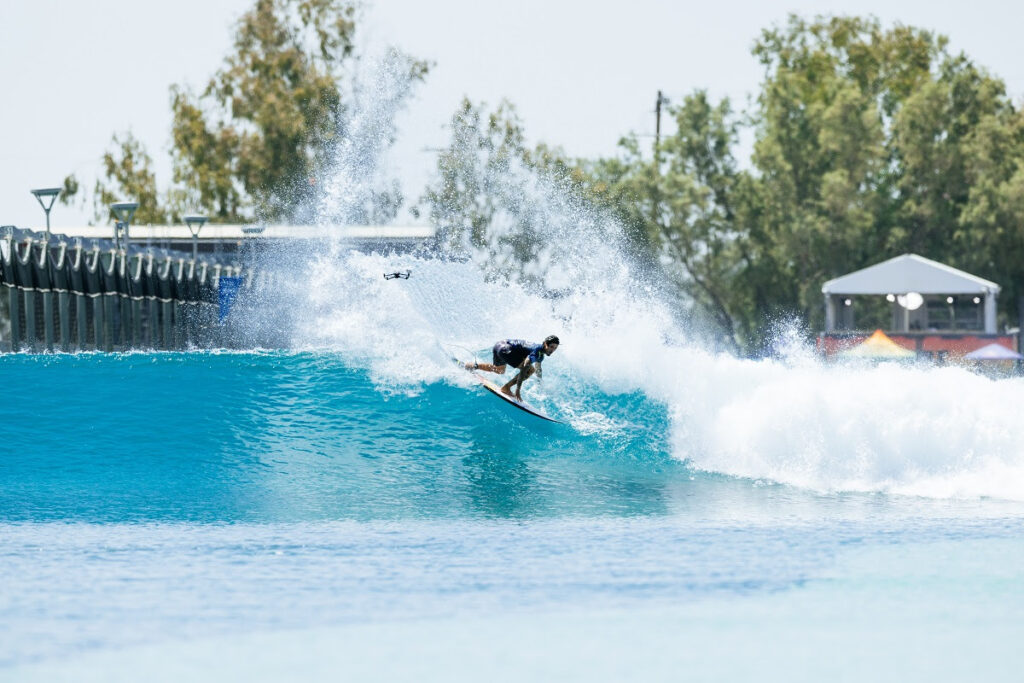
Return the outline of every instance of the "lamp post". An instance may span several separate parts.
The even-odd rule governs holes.
[[[117,219],[115,226],[115,241],[120,248],[119,233],[123,231],[124,239],[124,247],[127,251],[129,239],[129,225],[138,207],[138,202],[117,202],[110,205]]]
[[[206,216],[198,215],[189,215],[184,217],[184,220],[192,235],[193,241],[193,261],[197,260],[198,244],[198,236],[199,232],[208,219]]]
[[[56,199],[62,191],[62,188],[43,188],[30,190],[33,195],[34,195],[46,214],[46,239],[48,244],[50,236],[50,211]],[[48,203],[43,201],[49,199]]]

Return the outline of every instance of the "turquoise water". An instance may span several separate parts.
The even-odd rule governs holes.
[[[15,680],[337,679],[339,672],[359,679],[564,680],[679,680],[681,670],[697,680],[1019,679],[1015,657],[1024,628],[1024,494],[1017,473],[1024,458],[1014,425],[973,416],[972,432],[947,425],[952,416],[971,417],[973,408],[957,407],[925,419],[907,405],[877,441],[868,433],[846,447],[829,435],[867,429],[890,398],[869,403],[835,389],[862,385],[933,394],[1019,398],[1022,385],[931,369],[865,368],[840,371],[800,362],[742,362],[667,345],[662,353],[676,361],[630,382],[590,364],[571,328],[540,382],[526,396],[569,425],[545,424],[501,403],[449,365],[443,351],[422,344],[416,352],[374,336],[375,322],[359,319],[369,345],[305,351],[95,354],[0,357],[0,373],[22,396],[4,406],[0,494],[0,678]],[[784,425],[762,419],[775,405],[737,420],[730,415],[767,391],[789,407]],[[659,384],[676,367],[688,368],[688,383]],[[800,395],[833,397],[813,411]],[[328,313],[341,327],[351,310]],[[738,448],[736,443],[760,442],[761,451]]]
[[[429,256],[357,252],[341,240],[250,255],[266,288],[241,298],[225,322],[225,338],[248,351],[0,356],[0,374],[8,394],[0,413],[0,681],[368,681],[1018,681],[1024,609],[1024,379],[994,381],[954,367],[826,366],[799,341],[807,335],[781,327],[763,361],[715,354],[696,314],[664,274],[633,264],[620,227],[588,206],[557,180],[509,158],[490,164],[472,145],[458,152],[469,177],[466,197],[489,219],[485,245],[458,245]],[[409,87],[408,70],[365,64],[366,85],[354,89],[346,137],[337,142],[309,215],[328,224],[358,224],[387,184],[386,148]],[[538,340],[554,332],[563,342],[523,397],[566,425],[542,423],[489,395],[450,359],[484,358],[495,340],[510,337]],[[411,272],[409,280],[383,280],[382,273]]]
[[[441,382],[402,391],[374,385],[366,371],[349,367],[339,355],[303,353],[141,354],[4,357],[4,376],[15,386],[50,388],[8,409],[10,455],[4,465],[0,514],[7,522],[70,521],[90,523],[189,522],[208,524],[471,518],[542,518],[557,515],[639,515],[665,512],[669,488],[688,486],[689,472],[659,443],[668,426],[665,410],[637,395],[610,396],[591,406],[610,418],[637,421],[628,431],[583,436],[570,427],[535,422],[468,385]],[[39,415],[59,415],[58,425],[40,423]]]

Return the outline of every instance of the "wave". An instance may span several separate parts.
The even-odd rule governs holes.
[[[486,359],[493,341],[510,336],[538,340],[553,332],[563,340],[558,352],[545,362],[544,380],[528,382],[525,397],[546,411],[568,421],[578,433],[627,438],[630,431],[647,429],[642,416],[665,411],[661,448],[694,470],[791,485],[822,492],[859,491],[934,497],[993,497],[1024,500],[1024,447],[1016,429],[1024,402],[1024,379],[992,380],[962,369],[889,365],[846,367],[823,364],[804,348],[783,358],[753,361],[710,352],[688,338],[666,304],[636,288],[579,289],[557,298],[531,293],[519,285],[492,281],[472,262],[348,252],[342,249],[318,264],[314,278],[312,313],[296,335],[308,349],[332,349],[365,370],[382,391],[417,392],[434,383],[450,383],[469,391],[472,383],[452,366],[446,347],[457,345]],[[598,408],[617,397],[635,394],[645,397],[636,414],[607,415]],[[411,279],[384,281],[381,272],[410,268]]]
[[[530,380],[525,396],[548,413],[567,420],[578,435],[630,441],[632,433],[660,430],[655,442],[644,441],[653,454],[667,453],[694,471],[782,483],[821,492],[860,491],[935,497],[997,497],[1024,501],[1024,446],[1016,430],[1024,411],[1024,379],[993,381],[960,369],[889,366],[837,367],[821,363],[812,352],[783,338],[780,358],[752,361],[710,351],[692,322],[685,322],[689,304],[632,260],[620,225],[579,198],[566,184],[513,158],[495,167],[479,159],[489,212],[488,246],[448,244],[455,229],[447,230],[446,248],[429,257],[359,253],[339,240],[323,246],[321,253],[305,261],[285,307],[293,311],[292,348],[338,353],[347,365],[365,370],[381,394],[415,394],[443,384],[471,392],[471,382],[451,364],[447,347],[458,346],[484,359],[495,340],[511,337],[539,340],[556,333],[562,342],[556,355],[546,361],[543,381]],[[359,107],[351,136],[369,141],[342,140],[332,177],[325,179],[317,211],[329,223],[364,201],[381,169],[380,122],[388,129],[409,88],[401,78],[379,78],[380,85]],[[531,255],[518,281],[508,268],[515,260],[508,244],[529,242]],[[383,280],[382,273],[409,269],[411,279]],[[538,435],[529,447],[544,451],[545,435]],[[459,151],[469,158],[483,153],[472,145]],[[630,409],[616,412],[619,396]]]

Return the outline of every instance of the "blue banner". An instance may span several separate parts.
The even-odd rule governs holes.
[[[229,314],[243,281],[243,277],[220,277],[218,289],[219,315],[219,322],[223,323],[225,319]]]

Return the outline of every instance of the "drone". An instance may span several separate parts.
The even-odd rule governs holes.
[[[403,272],[384,273],[384,280],[401,279],[409,279],[411,275],[411,270],[407,270]]]

